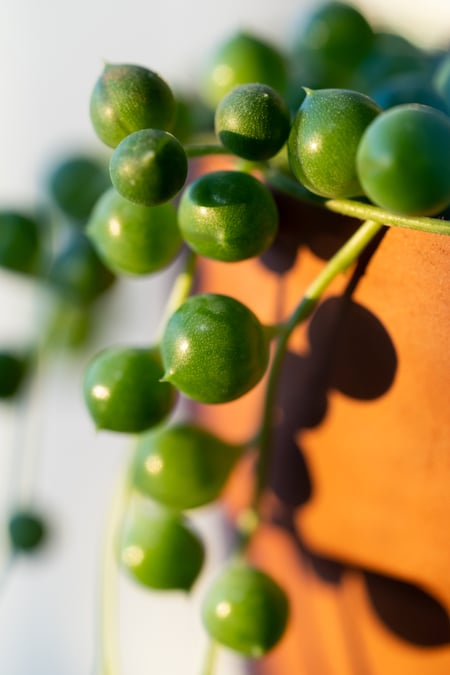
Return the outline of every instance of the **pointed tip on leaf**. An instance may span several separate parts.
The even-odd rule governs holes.
[[[170,371],[166,371],[163,376],[159,379],[159,382],[171,382],[173,378],[174,372],[173,370],[168,370]]]

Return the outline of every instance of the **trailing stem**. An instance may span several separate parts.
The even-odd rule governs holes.
[[[174,283],[168,300],[166,304],[164,313],[157,336],[156,340],[159,341],[166,325],[167,321],[173,313],[187,298],[190,294],[195,280],[195,273],[197,262],[197,254],[188,249],[183,269],[178,275]]]
[[[272,187],[296,199],[322,207],[330,211],[362,220],[369,220],[393,227],[398,227],[442,235],[450,235],[450,221],[441,218],[406,216],[389,212],[371,204],[349,199],[325,199],[308,192],[302,185],[285,174],[280,173],[273,170],[265,171],[265,178]]]
[[[185,145],[184,147],[186,154],[188,158],[204,157],[204,156],[221,154],[222,155],[230,155],[230,151],[223,146],[218,144],[193,144],[191,145]]]
[[[119,582],[118,575],[119,571],[116,552],[117,548],[117,539],[120,534],[123,518],[131,493],[131,486],[129,471],[130,461],[120,474],[119,481],[114,493],[112,503],[108,515],[108,520],[103,548],[103,558],[101,566],[99,616],[99,631],[97,663],[93,675],[120,675],[121,670],[120,665],[119,634],[118,623]]]
[[[202,670],[200,675],[214,675],[215,670],[218,656],[219,648],[218,644],[213,640],[209,640],[203,665]]]
[[[274,423],[274,410],[281,367],[287,348],[288,342],[294,330],[298,326],[310,316],[325,290],[336,276],[344,272],[355,262],[362,252],[382,228],[382,224],[368,219],[330,260],[306,290],[303,297],[288,319],[279,329],[279,336],[277,340],[269,375],[262,415],[262,420],[259,437],[259,458],[257,472],[257,481],[253,501],[253,509],[257,512],[262,494],[266,486],[271,456],[272,435]]]

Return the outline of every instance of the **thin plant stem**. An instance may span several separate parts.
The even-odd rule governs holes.
[[[206,651],[205,658],[200,675],[213,675],[216,668],[217,661],[219,649],[217,642],[211,639],[208,643]]]
[[[35,487],[37,469],[39,462],[39,454],[42,448],[43,429],[42,431],[43,409],[45,404],[44,387],[44,365],[45,355],[39,345],[31,363],[23,399],[18,411],[17,429],[18,435],[16,442],[18,449],[16,456],[17,467],[16,484],[10,483],[14,492],[11,498],[12,507],[22,506],[28,508],[33,501],[33,494]]]
[[[285,174],[271,170],[267,170],[264,175],[268,183],[274,188],[298,200],[322,207],[332,212],[362,220],[371,220],[392,227],[398,227],[442,235],[450,235],[450,221],[443,218],[407,216],[396,214],[382,209],[374,205],[348,199],[325,199],[309,192],[299,183]]]
[[[183,268],[175,280],[168,300],[165,306],[165,309],[156,338],[157,342],[160,340],[168,319],[177,308],[189,297],[194,283],[197,260],[197,256],[193,251],[188,250]]]
[[[386,211],[378,207],[351,200],[338,199],[329,199],[324,202],[324,207],[331,211],[359,219],[370,219],[388,226],[405,228],[429,233],[445,235],[450,235],[450,221],[438,218],[404,216]]]
[[[108,514],[108,519],[105,537],[101,567],[100,590],[98,654],[95,675],[120,675],[121,670],[120,665],[119,633],[118,622],[119,587],[118,583],[117,540],[122,523],[124,513],[131,494],[129,471],[126,467],[120,474]]]
[[[184,149],[188,158],[193,158],[206,156],[211,155],[231,155],[230,151],[223,146],[218,144],[195,144],[189,145],[189,144],[184,146]]]
[[[351,266],[366,247],[384,226],[380,223],[369,220],[362,224],[354,234],[328,262],[306,290],[305,294],[286,322],[278,337],[270,369],[263,408],[261,428],[259,438],[259,458],[257,470],[257,482],[253,499],[253,509],[258,510],[260,500],[267,482],[267,475],[270,467],[274,410],[280,373],[289,340],[294,330],[298,326],[310,316],[325,290],[336,277],[347,270]]]

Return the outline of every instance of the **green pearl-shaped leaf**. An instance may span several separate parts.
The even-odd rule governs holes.
[[[278,230],[278,211],[274,199],[266,186],[253,176],[239,171],[217,171],[203,175],[189,185],[183,192],[178,209],[179,224],[182,235],[189,247],[202,256],[226,262],[234,262],[260,255],[272,244]]]
[[[368,125],[382,110],[372,99],[358,92],[345,89],[323,89],[314,91],[309,90],[295,117],[288,141],[288,152],[291,169],[298,180],[311,192],[325,197],[338,198],[352,197],[363,194],[356,170],[356,154],[361,137]]]
[[[444,210],[450,203],[450,119],[448,115],[432,107],[416,104],[403,104],[389,109],[380,114],[365,131],[358,148],[357,159],[358,176],[366,194],[374,203],[385,209],[405,215],[416,216],[434,215]]]
[[[227,567],[212,584],[207,591],[203,601],[202,616],[204,624],[211,637],[219,643],[249,657],[256,658],[261,657],[273,648],[283,635],[288,621],[289,605],[285,592],[272,578],[262,571],[244,562],[237,562]]]
[[[218,137],[224,146],[234,154],[246,159],[259,161],[271,158],[281,149],[288,137],[290,126],[290,113],[286,103],[279,93],[271,87],[257,83],[251,83],[236,87],[223,98],[216,109],[215,118],[215,130]]]
[[[64,157],[52,167],[48,177],[48,189],[53,200],[66,216],[77,223],[84,223],[89,216],[96,202],[102,194],[111,184],[107,165],[96,158],[81,154]]]
[[[52,288],[67,300],[78,304],[88,304],[93,302],[113,285],[115,281],[115,277],[110,270],[106,268],[96,252],[92,243],[84,233],[78,230],[73,230],[61,249],[56,254],[49,268],[47,279]]]
[[[84,395],[87,407],[97,428],[126,433],[138,433],[158,424],[171,412],[176,400],[175,391],[169,383],[160,381],[164,373],[158,347],[146,348],[114,346],[104,349],[91,360],[86,369],[84,380]]]
[[[40,515],[27,508],[20,508],[12,513],[8,521],[8,530],[10,543],[14,551],[20,553],[30,553],[39,548],[45,539],[47,532],[46,524]]]
[[[359,64],[369,51],[374,39],[374,32],[368,20],[360,10],[347,3],[336,0],[329,0],[313,7],[303,18],[297,29],[293,42],[293,51],[300,57],[306,58],[313,68],[322,69],[330,68],[339,71],[350,70]]]
[[[248,83],[261,83],[271,86],[283,95],[287,81],[287,64],[281,51],[275,46],[259,36],[246,31],[240,31],[230,35],[212,52],[208,59],[204,70],[202,88],[203,96],[210,106],[215,108],[224,96],[230,92],[235,86]]]
[[[125,521],[119,547],[119,556],[121,565],[133,579],[146,588],[154,590],[173,590],[190,591],[202,568],[205,556],[203,543],[186,518],[178,512],[156,506],[143,500],[133,500]]]
[[[246,306],[234,298],[225,295],[204,293],[192,296],[174,312],[167,323],[161,343],[161,350],[165,373],[165,380],[169,381],[187,396],[200,402],[214,404],[227,402],[240,397],[254,387],[264,375],[268,363],[269,353],[269,345],[267,333],[253,312]]]
[[[182,145],[171,133],[158,129],[144,129],[131,134],[122,140],[116,148],[111,158],[110,165],[110,174],[112,182],[117,191],[124,197],[135,203],[151,206],[163,203],[174,197],[183,186],[187,176],[188,165],[186,154]]]
[[[144,67],[133,64],[106,64],[102,73],[95,85],[90,100],[90,115],[93,126],[100,139],[107,145],[114,148],[128,135],[141,129],[154,128],[167,130],[171,128],[175,115],[175,100],[169,85],[156,73]]]
[[[37,272],[39,262],[40,248],[40,226],[36,219],[20,212],[5,209],[0,211],[0,266],[12,271],[27,274],[33,274]]]
[[[24,379],[29,364],[27,359],[22,355],[9,350],[2,350],[0,353],[0,399],[8,399],[14,397],[18,392]]]
[[[141,493],[170,507],[182,510],[189,509],[209,503],[218,497],[232,469],[242,452],[242,448],[224,441],[200,426],[187,422],[182,422],[156,429],[140,435],[135,448],[133,458],[133,486]]]
[[[180,250],[182,241],[177,222],[177,214],[175,206],[170,202],[155,206],[145,206],[131,202],[120,195],[115,189],[111,188],[100,198],[93,211],[87,225],[86,231],[101,258],[107,267],[118,274],[141,275],[153,273],[164,268],[173,260]]]

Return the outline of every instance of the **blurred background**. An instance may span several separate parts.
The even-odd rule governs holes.
[[[105,61],[138,63],[158,72],[176,89],[194,89],[211,49],[231,31],[246,27],[282,46],[289,45],[296,23],[314,2],[279,0],[274,4],[250,0],[229,0],[218,4],[203,0],[151,2],[106,0],[79,0],[75,3],[52,0],[2,0],[0,7],[0,208],[34,209],[41,201],[50,165],[68,152],[104,152],[90,125],[88,110],[90,93]],[[17,411],[3,404],[0,411],[0,503],[5,509],[15,465],[9,448],[32,448],[26,490],[32,489],[36,503],[49,520],[52,532],[47,546],[38,556],[24,559],[0,581],[0,673],[7,675],[94,675],[101,545],[107,512],[117,476],[127,456],[127,439],[106,433],[95,434],[81,397],[82,372],[90,353],[82,352],[79,356],[59,361],[42,377],[38,389],[32,392],[32,408],[17,426]],[[192,599],[145,593],[126,579],[121,579],[120,642],[124,675],[167,674],[199,675],[204,645],[203,632],[194,609],[201,587]],[[102,317],[93,348],[113,343],[143,343],[154,336],[175,266],[150,278],[123,281],[99,307]],[[443,45],[450,35],[450,8],[448,0],[429,0],[425,3],[384,0],[354,2],[378,25],[396,30],[425,47]],[[34,285],[17,275],[0,271],[0,339],[4,345],[24,345],[40,322]],[[209,540],[208,575],[226,553],[222,516],[218,508],[200,510],[195,522]],[[221,674],[238,675],[242,664],[228,656],[221,663]]]

